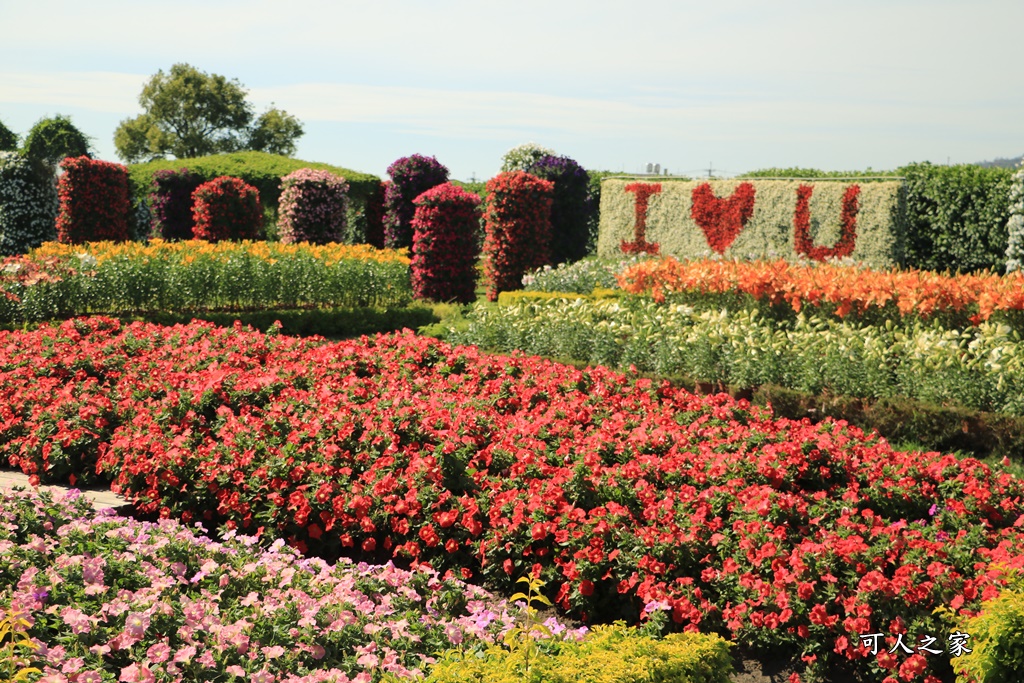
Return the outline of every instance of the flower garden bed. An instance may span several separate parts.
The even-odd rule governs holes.
[[[402,252],[376,249],[363,245],[320,245],[255,242],[166,242],[156,239],[145,245],[134,243],[96,243],[76,246],[48,243],[25,256],[6,258],[0,266],[0,322],[43,321],[93,313],[120,314],[289,309],[308,307],[394,307],[407,305],[412,298],[408,256]]]
[[[257,538],[228,534],[221,543],[170,519],[154,524],[94,512],[75,492],[54,500],[47,494],[2,492],[0,500],[0,622],[14,614],[24,619],[35,646],[0,650],[0,675],[33,664],[48,682],[100,683],[104,681],[253,681],[257,683],[369,683],[387,673],[402,679],[421,677],[440,651],[458,647],[472,652],[496,641],[520,619],[520,609],[477,587],[424,570],[408,572],[389,564],[373,566],[344,560],[333,566],[315,558],[307,559],[282,543],[259,543]],[[569,631],[553,617],[546,625],[564,638],[581,638],[586,628]]]
[[[934,453],[905,454],[842,423],[784,421],[725,396],[701,397],[601,368],[581,370],[521,355],[495,356],[406,334],[332,343],[195,324],[170,328],[92,318],[21,332],[0,332],[0,455],[41,479],[104,476],[144,512],[278,535],[300,548],[407,562],[506,591],[526,572],[545,579],[555,602],[569,615],[589,620],[641,620],[649,603],[664,604],[677,628],[720,632],[746,647],[804,664],[804,681],[846,676],[861,680],[950,680],[949,657],[870,655],[858,642],[859,634],[882,632],[891,647],[899,634],[943,634],[1004,585],[1004,567],[1024,567],[1018,524],[1024,514],[1024,488],[1017,479],[972,460]]]

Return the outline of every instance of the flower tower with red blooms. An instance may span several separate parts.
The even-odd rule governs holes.
[[[385,213],[385,197],[390,181],[385,180],[379,183],[373,192],[366,199],[365,215],[366,225],[364,238],[366,243],[379,249],[384,248],[385,242],[384,217]]]
[[[280,197],[279,222],[282,243],[308,242],[314,244],[323,244],[342,241],[347,225],[348,185],[344,178],[326,171],[306,168],[295,171],[283,177],[281,181],[282,192]]]
[[[450,183],[446,183],[428,190],[414,200],[416,208],[412,223],[414,230],[412,246],[411,276],[414,298],[469,303],[475,300],[476,274],[475,264],[479,253],[477,235],[480,223],[480,200],[478,196]]]
[[[392,182],[386,187],[384,220],[385,246],[392,249],[409,248],[412,244],[412,219],[416,209],[412,201],[426,191],[448,181],[449,170],[435,158],[416,154],[396,160],[387,170]]]
[[[131,210],[128,185],[128,173],[126,167],[116,163],[94,160],[86,156],[65,158],[60,165],[64,172],[58,182],[59,208],[56,225],[58,241],[67,244],[77,244],[96,241],[125,241],[129,239],[129,214]]]
[[[211,241],[254,239],[259,237],[263,219],[258,190],[240,179],[227,176],[221,176],[200,185],[193,193],[194,235],[196,239]]]
[[[520,171],[501,173],[487,182],[486,188],[488,193],[483,218],[485,227],[484,256],[484,271],[488,286],[487,298],[494,302],[500,292],[520,289],[523,274],[550,264],[551,218],[554,183]]]

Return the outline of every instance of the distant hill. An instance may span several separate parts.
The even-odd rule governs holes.
[[[1017,168],[1024,159],[1024,154],[1017,157],[1008,159],[1003,158],[999,158],[989,161],[976,162],[977,165],[990,168],[994,167],[1005,168]]]

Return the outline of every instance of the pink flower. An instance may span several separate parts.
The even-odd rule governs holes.
[[[270,660],[275,659],[281,656],[285,653],[285,649],[280,646],[271,646],[262,648],[262,652],[266,658],[266,659]]]
[[[61,616],[66,625],[70,627],[73,634],[88,634],[91,630],[91,619],[81,611],[75,608],[67,607],[61,612]]]
[[[71,658],[65,661],[61,669],[63,673],[70,674],[78,672],[84,665],[84,659],[75,657],[77,658]]]
[[[161,642],[153,645],[147,650],[147,658],[153,663],[161,663],[167,661],[170,656],[170,648],[166,642]]]
[[[119,680],[126,683],[152,683],[156,680],[154,674],[146,667],[133,663],[122,670]]]
[[[150,616],[146,613],[138,613],[134,612],[130,613],[126,621],[125,632],[135,638],[141,638],[144,634],[150,623]]]
[[[250,676],[250,683],[274,683],[275,679],[275,676],[265,669]]]
[[[175,655],[173,661],[180,663],[189,663],[196,653],[196,647],[191,645],[179,649]]]

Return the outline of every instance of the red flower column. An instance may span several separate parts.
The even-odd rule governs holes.
[[[58,242],[68,244],[77,244],[94,241],[124,241],[129,239],[128,217],[130,210],[127,169],[123,165],[81,157],[65,158],[60,164],[64,172],[58,183],[60,206],[57,221]]]
[[[258,239],[263,219],[258,190],[238,178],[222,176],[201,184],[193,193],[194,235],[196,239],[211,241],[228,240]]]
[[[412,221],[413,233],[411,269],[412,286],[414,298],[467,303],[475,301],[476,273],[475,266],[479,251],[477,237],[480,222],[479,197],[451,183],[446,183],[428,190],[414,199],[415,213]]]
[[[520,171],[502,173],[488,181],[486,206],[484,216],[486,236],[484,243],[484,271],[489,287],[487,295],[489,300],[496,301],[499,292],[520,289],[523,275],[550,262],[551,223],[550,218],[554,183]]]

